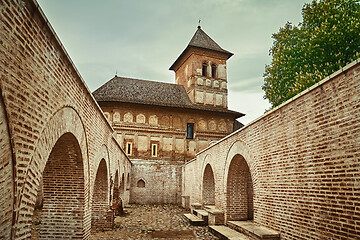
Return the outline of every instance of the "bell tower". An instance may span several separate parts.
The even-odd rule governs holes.
[[[234,54],[223,49],[198,26],[197,30],[188,45],[172,65],[169,69],[175,71],[175,83],[184,85],[185,88],[190,99],[194,104],[223,108],[227,109],[227,97],[228,93],[227,84],[226,61]]]

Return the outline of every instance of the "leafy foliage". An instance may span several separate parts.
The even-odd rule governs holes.
[[[280,28],[279,32],[272,35],[274,41],[269,53],[273,58],[271,64],[265,66],[264,81],[262,88],[265,92],[264,98],[268,99],[273,107],[277,106],[329,75],[360,56],[360,5],[359,0],[320,0],[319,2],[313,0],[312,3],[304,5],[302,10],[303,22],[295,26],[288,22],[284,27]]]

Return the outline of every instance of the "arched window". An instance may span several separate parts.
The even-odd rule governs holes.
[[[141,178],[137,183],[137,187],[140,188],[145,188],[145,183]]]
[[[214,78],[216,78],[216,66],[214,63],[211,67],[211,71],[212,75],[210,75]]]
[[[206,74],[207,70],[207,65],[208,64],[204,63],[202,65],[202,75],[204,76],[208,75]]]

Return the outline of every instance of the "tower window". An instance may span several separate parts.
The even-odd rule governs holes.
[[[207,65],[208,64],[204,63],[202,65],[202,75],[204,76],[208,75],[206,74],[207,70]]]
[[[194,124],[192,123],[187,123],[187,134],[186,138],[189,139],[193,139],[194,135]]]
[[[128,155],[132,155],[132,143],[128,142],[127,144],[126,142],[126,154]]]
[[[152,144],[151,149],[151,153],[152,157],[157,157],[158,147],[158,145],[156,144]]]
[[[212,65],[211,68],[212,77],[215,78],[216,78],[216,65]]]

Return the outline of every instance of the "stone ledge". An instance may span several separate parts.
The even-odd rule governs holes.
[[[209,231],[219,238],[221,239],[230,240],[249,240],[249,238],[243,234],[232,229],[223,225],[218,225],[216,226],[209,226]]]
[[[227,224],[229,227],[233,229],[246,234],[249,233],[255,235],[257,238],[262,239],[271,239],[275,240],[276,239],[280,239],[280,234],[276,231],[263,226],[259,226],[257,225],[252,221],[228,221]]]

